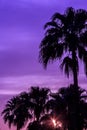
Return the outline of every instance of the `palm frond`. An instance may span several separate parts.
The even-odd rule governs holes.
[[[75,28],[80,32],[84,27],[85,29],[85,24],[87,20],[87,11],[83,9],[78,9],[77,11],[76,9],[75,16]],[[79,22],[78,23],[78,21],[79,21]]]
[[[44,45],[44,41],[43,40],[41,46],[40,46],[40,54],[39,54],[39,60],[41,63],[43,63],[44,67],[46,67],[48,63],[52,62],[53,60],[56,60],[58,58],[62,57],[62,54],[63,54],[63,49],[64,49],[64,47],[63,44],[58,44],[57,42],[53,41],[53,39],[52,40],[50,38],[51,42],[47,43],[47,44],[45,43],[45,45]],[[54,42],[52,43],[52,41]],[[52,43],[51,45],[50,43]]]
[[[84,56],[84,60],[83,58],[84,64],[84,70],[87,77],[87,51],[85,51]]]
[[[59,32],[60,32],[58,28],[50,28],[49,30],[48,28],[45,34],[46,35],[50,35],[59,34]]]
[[[75,12],[74,8],[70,7],[68,7],[65,12],[65,14],[64,14],[66,19],[65,24],[68,28],[69,27],[71,26],[72,27],[74,20]]]
[[[48,22],[44,25],[44,29],[48,28],[46,27],[50,27],[57,28],[58,27],[57,23],[54,21],[50,21],[52,22]]]
[[[69,77],[70,70],[71,71],[73,71],[73,60],[69,57],[68,56],[64,58],[62,64],[61,65],[61,69],[64,69],[65,74]]]
[[[83,32],[80,36],[80,38],[81,44],[85,47],[86,46],[87,48],[87,31]]]
[[[78,55],[81,60],[83,60],[85,51],[86,51],[84,47],[79,45],[78,48]]]
[[[59,13],[55,13],[52,17],[52,21],[55,21],[57,19],[61,20],[61,22],[64,22],[65,18],[64,15],[63,15]]]

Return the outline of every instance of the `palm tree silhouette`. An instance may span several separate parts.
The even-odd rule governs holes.
[[[30,122],[28,127],[31,129],[36,128],[32,125],[36,125],[37,127],[41,125],[42,119],[41,119],[46,113],[47,115],[47,105],[46,105],[49,98],[49,94],[50,90],[46,88],[32,87],[31,88],[29,92],[23,92],[17,96],[14,97],[9,100],[6,105],[5,108],[2,113],[4,121],[8,123],[9,124],[9,128],[10,128],[12,124],[13,125],[17,127],[17,130],[19,130],[23,127],[25,126],[28,121]]]
[[[27,110],[29,109],[29,100],[26,99],[28,99],[28,94],[25,92],[21,94],[10,99],[7,103],[5,107],[5,108],[2,113],[4,121],[5,121],[5,124],[7,122],[9,126],[10,129],[12,124],[17,127],[17,130],[19,130],[25,125],[29,118],[30,119],[32,117],[29,111]],[[27,101],[28,101],[27,103],[26,101]]]
[[[42,123],[44,119],[42,119],[46,116],[47,118],[47,114],[49,110],[47,103],[48,103],[50,90],[47,88],[40,88],[37,86],[35,87],[31,87],[29,95],[30,95],[31,109],[33,117],[33,121],[29,123],[29,124],[27,128],[27,130],[35,130],[33,129],[38,130],[44,130],[44,128],[41,123]]]
[[[77,89],[74,89],[75,86],[73,85],[68,86],[70,87],[64,88],[64,87],[59,89],[58,93],[52,94],[53,99],[52,99],[51,103],[52,101],[53,113],[55,113],[59,121],[60,120],[62,122],[63,126],[64,129],[73,130],[83,130],[83,127],[84,129],[87,125],[87,104],[86,100],[87,98],[87,94],[84,92],[87,92],[79,87],[78,88],[78,92]]]
[[[68,129],[69,130],[82,130],[83,128],[87,128],[87,105],[86,98],[87,100],[87,95],[84,90],[78,87],[76,90],[74,85],[70,85],[69,87],[65,88],[60,88],[58,92],[56,93],[51,93],[51,97],[49,99],[50,94],[50,90],[47,88],[31,87],[31,88],[29,92],[23,92],[17,96],[14,97],[9,100],[6,105],[5,108],[2,113],[4,121],[8,123],[10,128],[12,124],[16,126],[18,130],[25,126],[28,121],[30,122],[27,128],[27,130],[35,130],[33,129],[37,128],[37,130],[45,130],[45,129],[49,130],[53,130],[54,128],[52,124],[51,117],[55,117],[58,121],[62,122],[62,127],[64,130]],[[58,129],[60,128],[55,128]]]
[[[73,75],[73,79],[74,85],[78,86],[78,81],[79,63],[79,59],[83,61],[85,70],[85,74],[87,75],[87,53],[86,49],[87,45],[87,23],[86,25],[87,17],[87,11],[82,9],[80,9],[76,10],[71,7],[67,8],[64,14],[56,13],[53,16],[51,21],[45,24],[45,27],[44,27],[46,30],[45,36],[42,41],[40,45],[39,59],[42,64],[43,62],[44,67],[47,67],[47,64],[58,59],[60,60],[60,59],[62,60],[61,67],[63,69],[64,69],[66,75],[69,77],[69,74],[72,73]]]
[[[46,105],[49,98],[49,94],[50,90],[47,88],[32,87],[31,86],[30,95],[30,100],[32,104],[31,110],[32,109],[33,110],[34,120],[35,121],[39,122],[41,119],[41,117],[47,113],[47,110]]]
[[[30,123],[29,124],[27,128],[27,129],[32,130],[36,129],[39,130],[43,130],[47,127],[44,128],[44,125],[43,127],[42,122],[45,120],[43,119],[46,115],[47,118],[49,109],[47,106],[49,105],[47,105],[49,98],[50,90],[47,88],[39,88],[38,86],[36,87],[31,87],[30,94],[29,92],[30,96],[30,100],[32,105],[31,106],[32,113],[33,117],[33,121]]]

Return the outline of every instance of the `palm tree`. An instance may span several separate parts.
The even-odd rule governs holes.
[[[47,105],[46,105],[49,98],[49,94],[50,90],[46,88],[32,87],[31,88],[29,92],[23,92],[17,96],[14,97],[9,100],[6,105],[5,108],[2,113],[4,121],[9,124],[9,128],[10,128],[12,124],[13,125],[17,127],[17,130],[19,130],[23,127],[24,127],[29,120],[29,123],[30,121],[29,126],[32,130],[34,124],[36,124],[38,128],[38,125],[42,125],[40,124],[42,120],[41,118],[47,113]]]
[[[21,94],[10,99],[7,103],[5,107],[5,108],[2,113],[4,121],[5,121],[5,124],[7,122],[9,126],[10,129],[12,124],[15,126],[17,126],[17,130],[19,130],[25,125],[29,118],[30,119],[32,117],[28,109],[29,109],[29,104],[29,100],[26,99],[28,99],[28,95],[25,91],[24,93],[21,93]],[[26,102],[27,100],[28,102]]]
[[[72,73],[73,75],[73,81],[75,86],[78,86],[78,81],[79,63],[79,59],[83,61],[84,65],[85,74],[87,75],[87,53],[86,49],[87,45],[87,23],[86,25],[87,19],[87,11],[82,9],[78,9],[76,10],[71,7],[69,9],[68,7],[64,14],[56,13],[53,16],[51,21],[45,24],[45,27],[46,31],[45,36],[42,41],[40,45],[40,49],[39,56],[40,62],[43,63],[44,67],[47,67],[47,64],[58,59],[60,60],[61,58],[62,62],[61,66],[62,70],[64,68],[65,73],[69,78],[69,74]]]
[[[18,100],[18,98],[16,97],[14,97],[8,101],[5,107],[5,108],[2,113],[4,115],[3,118],[6,124],[6,122],[8,122],[9,128],[10,128],[13,123],[14,125],[14,110],[16,103]]]
[[[49,109],[47,104],[49,99],[50,90],[47,88],[41,88],[37,86],[35,87],[32,86],[29,93],[30,100],[31,104],[30,108],[32,115],[33,119],[34,120],[30,122],[27,128],[27,130],[29,129],[30,130],[34,130],[35,129],[40,130],[44,129],[44,125],[43,127],[42,123],[44,119],[43,118],[48,116],[48,113]]]
[[[32,87],[31,86],[30,95],[30,100],[32,104],[31,108],[33,112],[34,117],[34,121],[40,122],[41,117],[47,113],[47,107],[46,106],[48,105],[46,105],[48,101],[49,97],[49,92],[51,91],[47,88]]]
[[[62,124],[62,128],[65,130],[67,130],[65,129],[69,126],[67,126],[68,122],[67,117],[68,119],[67,114],[67,108],[66,110],[67,106],[66,108],[66,102],[65,98],[63,98],[61,94],[60,95],[59,91],[56,93],[51,93],[51,96],[52,98],[49,102],[50,109],[52,110],[51,115],[52,118],[56,120],[56,122],[61,122]]]
[[[83,127],[84,129],[87,125],[87,104],[86,100],[87,98],[87,94],[84,92],[87,92],[79,87],[78,88],[78,92],[77,89],[74,89],[74,85],[70,85],[69,87],[65,88],[60,88],[58,92],[54,94],[52,94],[53,99],[52,100],[51,102],[53,102],[52,104],[53,108],[51,109],[53,109],[53,113],[56,113],[57,119],[61,121],[64,128],[64,129],[73,130],[83,130]]]

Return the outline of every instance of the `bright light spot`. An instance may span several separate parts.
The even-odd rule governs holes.
[[[56,120],[54,119],[52,119],[52,121],[55,128],[57,124],[56,125]]]
[[[53,118],[52,117],[52,122],[54,126],[54,127],[58,128],[62,127],[62,123],[59,121],[57,121]]]

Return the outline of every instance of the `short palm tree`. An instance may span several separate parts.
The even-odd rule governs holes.
[[[4,115],[3,118],[5,122],[6,123],[7,121],[10,128],[13,123],[14,125],[14,110],[16,105],[18,101],[18,98],[16,97],[14,97],[8,101],[6,105],[4,111],[3,109],[2,115]]]
[[[78,88],[78,92],[77,89],[74,89],[75,86],[73,85],[68,86],[70,87],[64,88],[60,88],[58,92],[59,93],[52,94],[53,100],[52,99],[53,104],[52,102],[53,109],[53,113],[56,113],[58,119],[62,122],[64,129],[73,130],[83,130],[83,127],[84,129],[86,125],[87,126],[87,101],[86,103],[87,96],[86,91],[82,89],[79,86]]]
[[[49,115],[47,114],[49,110],[47,106],[47,105],[49,98],[50,90],[47,88],[41,88],[37,86],[35,87],[31,87],[29,95],[30,95],[31,108],[30,106],[30,108],[32,112],[33,120],[34,121],[30,122],[27,128],[27,130],[35,130],[33,129],[42,130],[43,128],[42,123],[44,119],[44,117],[46,117]]]
[[[61,66],[63,70],[64,67],[65,75],[66,73],[68,77],[70,72],[73,74],[73,79],[74,85],[78,86],[78,81],[79,63],[79,59],[83,60],[85,73],[87,76],[87,53],[86,49],[87,45],[87,11],[82,9],[78,9],[76,10],[71,7],[69,9],[68,7],[64,14],[56,13],[53,16],[51,21],[47,23],[46,23],[45,27],[46,31],[45,36],[42,41],[40,45],[40,50],[39,54],[40,62],[43,63],[44,67],[46,67],[48,63],[49,63],[58,59],[60,60],[60,58],[62,62]]]
[[[13,125],[17,127],[17,130],[19,130],[25,125],[29,118],[30,119],[32,117],[29,111],[28,112],[29,107],[29,101],[27,100],[28,99],[28,94],[27,93],[23,93],[19,95],[10,99],[7,103],[5,107],[5,108],[2,113],[4,121],[6,122],[4,123],[8,123],[10,129],[11,125]],[[28,101],[27,103],[26,101],[27,101]]]
[[[47,88],[32,87],[31,86],[30,95],[30,100],[32,103],[32,107],[31,108],[33,112],[34,118],[35,121],[40,122],[42,116],[46,114],[47,110],[46,105],[47,107],[46,103],[47,104],[49,98],[49,94],[50,90]]]
[[[2,113],[4,121],[9,124],[9,128],[10,128],[12,124],[13,125],[17,127],[17,130],[19,130],[26,125],[26,124],[29,120],[30,124],[29,127],[32,128],[33,128],[33,124],[40,125],[41,121],[42,121],[41,119],[47,112],[47,105],[46,105],[49,98],[49,94],[50,90],[46,88],[32,87],[31,88],[29,92],[23,92],[17,96],[14,97],[9,100],[6,105],[5,108]]]

